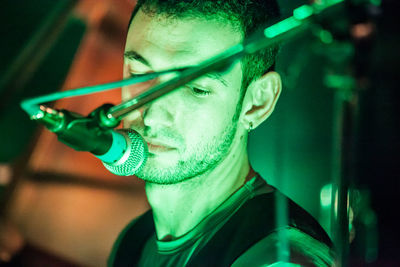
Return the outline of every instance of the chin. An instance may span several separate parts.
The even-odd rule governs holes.
[[[135,175],[147,183],[150,183],[162,185],[171,185],[178,184],[191,179],[199,173],[194,174],[189,172],[187,168],[181,169],[178,164],[166,166],[161,167],[159,163],[155,165],[151,164],[145,166],[140,172]]]
[[[149,153],[145,167],[146,169],[147,165],[149,168],[158,169],[169,169],[177,166],[178,164],[179,158],[175,155],[171,153],[156,154],[150,153]]]

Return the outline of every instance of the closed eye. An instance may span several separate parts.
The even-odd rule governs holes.
[[[132,73],[131,71],[130,76],[132,78],[137,77],[142,75],[145,73]]]
[[[200,96],[206,96],[210,94],[211,92],[207,90],[196,87],[189,87],[194,95],[202,97]]]

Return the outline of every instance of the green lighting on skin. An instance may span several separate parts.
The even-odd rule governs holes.
[[[157,237],[161,240],[165,237],[174,238],[182,236],[195,226],[239,187],[248,172],[248,164],[244,133],[247,132],[235,117],[239,117],[241,109],[237,109],[240,92],[242,72],[240,64],[236,63],[228,71],[221,74],[224,82],[214,77],[205,76],[192,82],[176,91],[151,103],[145,112],[133,112],[124,119],[124,126],[136,130],[144,136],[150,144],[155,143],[149,149],[150,155],[145,166],[137,176],[146,181],[146,194],[153,211]],[[140,55],[143,59],[125,57],[124,78],[133,73],[140,73],[197,64],[241,42],[243,37],[235,28],[225,22],[218,22],[201,19],[169,20],[164,17],[154,17],[139,10],[131,23],[126,41],[125,52],[133,51]],[[138,86],[122,88],[122,100],[129,100],[139,90],[146,89]],[[145,64],[144,58],[149,64]]]
[[[133,113],[125,119],[126,125],[132,124],[139,133],[144,133],[144,125],[146,124],[147,138],[174,148],[166,151],[156,151],[158,148],[149,147],[150,156],[147,160],[146,166],[136,175],[148,182],[159,184],[176,184],[205,171],[212,168],[224,158],[235,134],[235,124],[231,124],[235,114],[241,83],[241,66],[237,63],[227,72],[222,75],[224,83],[214,77],[205,76],[194,81],[165,97],[161,98],[149,105],[145,118],[139,113]],[[124,78],[134,73],[142,73],[183,66],[194,65],[215,55],[240,42],[243,37],[231,26],[221,22],[216,23],[200,19],[169,21],[166,26],[140,10],[133,20],[128,33],[126,48],[126,54],[134,52],[143,57],[152,64],[146,64],[134,57],[125,57]],[[136,94],[136,90],[144,89],[131,86],[122,89],[122,100],[129,100]],[[208,118],[213,118],[213,124],[208,123]],[[194,56],[188,51],[193,51]],[[148,34],[150,28],[152,32]]]

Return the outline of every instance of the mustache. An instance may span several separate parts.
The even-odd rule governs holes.
[[[185,148],[184,144],[185,144],[184,140],[181,135],[174,130],[166,128],[159,129],[155,129],[147,126],[145,126],[143,130],[142,135],[144,138],[151,139],[155,139],[164,143],[171,146],[179,148]]]
[[[184,149],[186,148],[185,141],[184,139],[175,129],[162,127],[163,126],[157,127],[152,127],[144,125],[143,122],[135,121],[124,120],[123,128],[129,128],[137,132],[144,138],[148,140],[156,140],[172,147]]]

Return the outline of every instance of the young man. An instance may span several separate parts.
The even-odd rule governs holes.
[[[116,243],[109,262],[113,266],[214,266],[269,265],[284,261],[305,265],[329,266],[333,264],[330,252],[330,240],[312,217],[294,203],[290,202],[288,224],[279,227],[275,225],[275,198],[281,195],[253,171],[248,161],[247,148],[248,132],[255,128],[271,115],[281,91],[280,75],[272,70],[277,48],[271,48],[254,55],[243,58],[223,73],[210,73],[131,113],[124,121],[124,127],[133,129],[142,135],[148,145],[149,155],[146,166],[136,175],[146,182],[146,192],[151,210],[132,222],[122,233]],[[139,0],[133,13],[127,37],[125,50],[124,77],[149,72],[194,65],[222,52],[238,43],[271,20],[277,18],[279,13],[276,2],[269,0],[233,0],[229,1],[203,0],[184,1],[180,0]],[[126,100],[155,84],[168,80],[168,76],[147,83],[123,88],[122,98]],[[278,247],[282,242],[288,246],[283,250]]]

